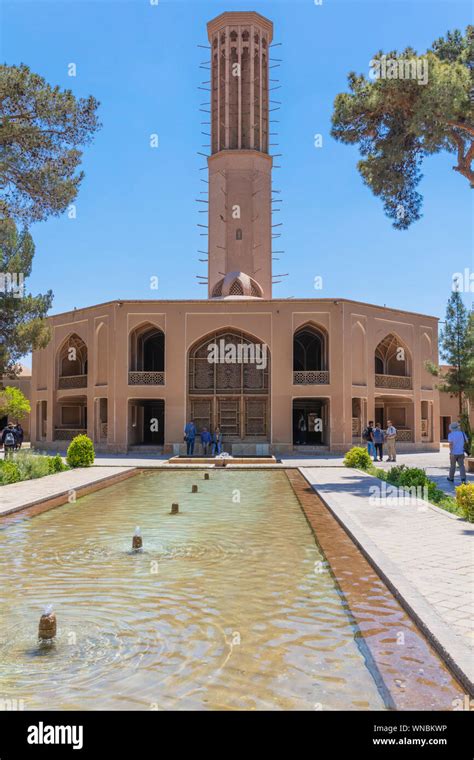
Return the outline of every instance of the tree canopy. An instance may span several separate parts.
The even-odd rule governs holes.
[[[405,229],[421,217],[422,196],[416,189],[422,177],[421,164],[427,156],[446,151],[455,155],[457,162],[453,168],[474,187],[474,172],[471,167],[474,158],[473,71],[474,27],[468,26],[464,35],[458,29],[435,41],[430,49],[421,57],[410,47],[401,52],[377,53],[371,63],[373,79],[351,72],[348,76],[349,92],[339,93],[335,99],[331,134],[339,141],[358,146],[362,158],[358,163],[358,169],[364,181],[383,202],[385,212],[397,229]]]
[[[82,171],[78,171],[82,156],[80,148],[89,142],[100,126],[96,112],[99,104],[93,96],[77,99],[70,90],[62,90],[58,87],[51,87],[40,75],[33,73],[25,64],[17,66],[0,65],[0,218],[11,218],[21,224],[44,220],[48,215],[57,215],[64,211],[75,198],[84,175]]]
[[[440,350],[441,358],[446,362],[447,368],[442,371],[439,367],[428,362],[427,367],[432,374],[440,378],[438,389],[458,398],[458,412],[461,417],[467,413],[467,401],[474,401],[474,314],[466,309],[459,291],[453,291],[448,301],[444,326],[440,334]]]
[[[43,320],[52,304],[52,294],[50,290],[44,295],[32,295],[26,291],[25,282],[31,273],[35,247],[31,236],[26,229],[19,233],[13,219],[0,221],[0,381],[3,374],[15,375],[19,371],[18,360],[32,349],[46,347],[51,334]]]
[[[19,388],[8,386],[0,391],[0,416],[6,416],[19,421],[23,419],[30,413],[31,409],[30,402]]]

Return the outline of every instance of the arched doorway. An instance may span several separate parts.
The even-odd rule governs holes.
[[[188,352],[188,398],[187,419],[194,419],[198,432],[205,427],[212,432],[218,425],[223,433],[224,447],[226,443],[249,442],[262,443],[270,440],[270,400],[269,389],[270,367],[270,353],[266,344],[241,331],[230,328],[209,334],[195,343]]]

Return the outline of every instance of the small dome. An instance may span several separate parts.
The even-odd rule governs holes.
[[[212,293],[212,298],[242,297],[251,298],[263,298],[263,292],[261,286],[252,278],[244,272],[230,272],[225,275],[225,277],[218,281],[214,287]]]

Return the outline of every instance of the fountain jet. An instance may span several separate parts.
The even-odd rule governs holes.
[[[142,549],[143,545],[143,544],[140,527],[139,529],[138,525],[133,536],[132,543],[132,551],[138,552]]]
[[[49,641],[56,637],[57,625],[55,613],[53,611],[52,605],[45,606],[45,608],[39,622],[38,637],[41,641]]]

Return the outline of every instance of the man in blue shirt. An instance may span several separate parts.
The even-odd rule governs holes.
[[[203,452],[203,456],[209,456],[209,449],[211,442],[211,435],[205,426],[200,435]]]
[[[464,461],[465,453],[464,446],[468,439],[465,433],[461,430],[458,422],[452,422],[449,427],[450,432],[448,436],[448,439],[450,451],[450,468],[448,480],[453,483],[456,469],[456,464],[458,464],[462,483],[466,483],[466,475]]]
[[[375,427],[372,432],[372,439],[374,444],[375,450],[374,461],[377,461],[377,454],[379,458],[379,461],[383,461],[383,453],[384,433],[381,428],[380,423],[377,422]]]
[[[187,455],[192,456],[194,452],[194,448],[196,435],[196,428],[193,420],[192,419],[186,424],[184,432],[187,449]]]

